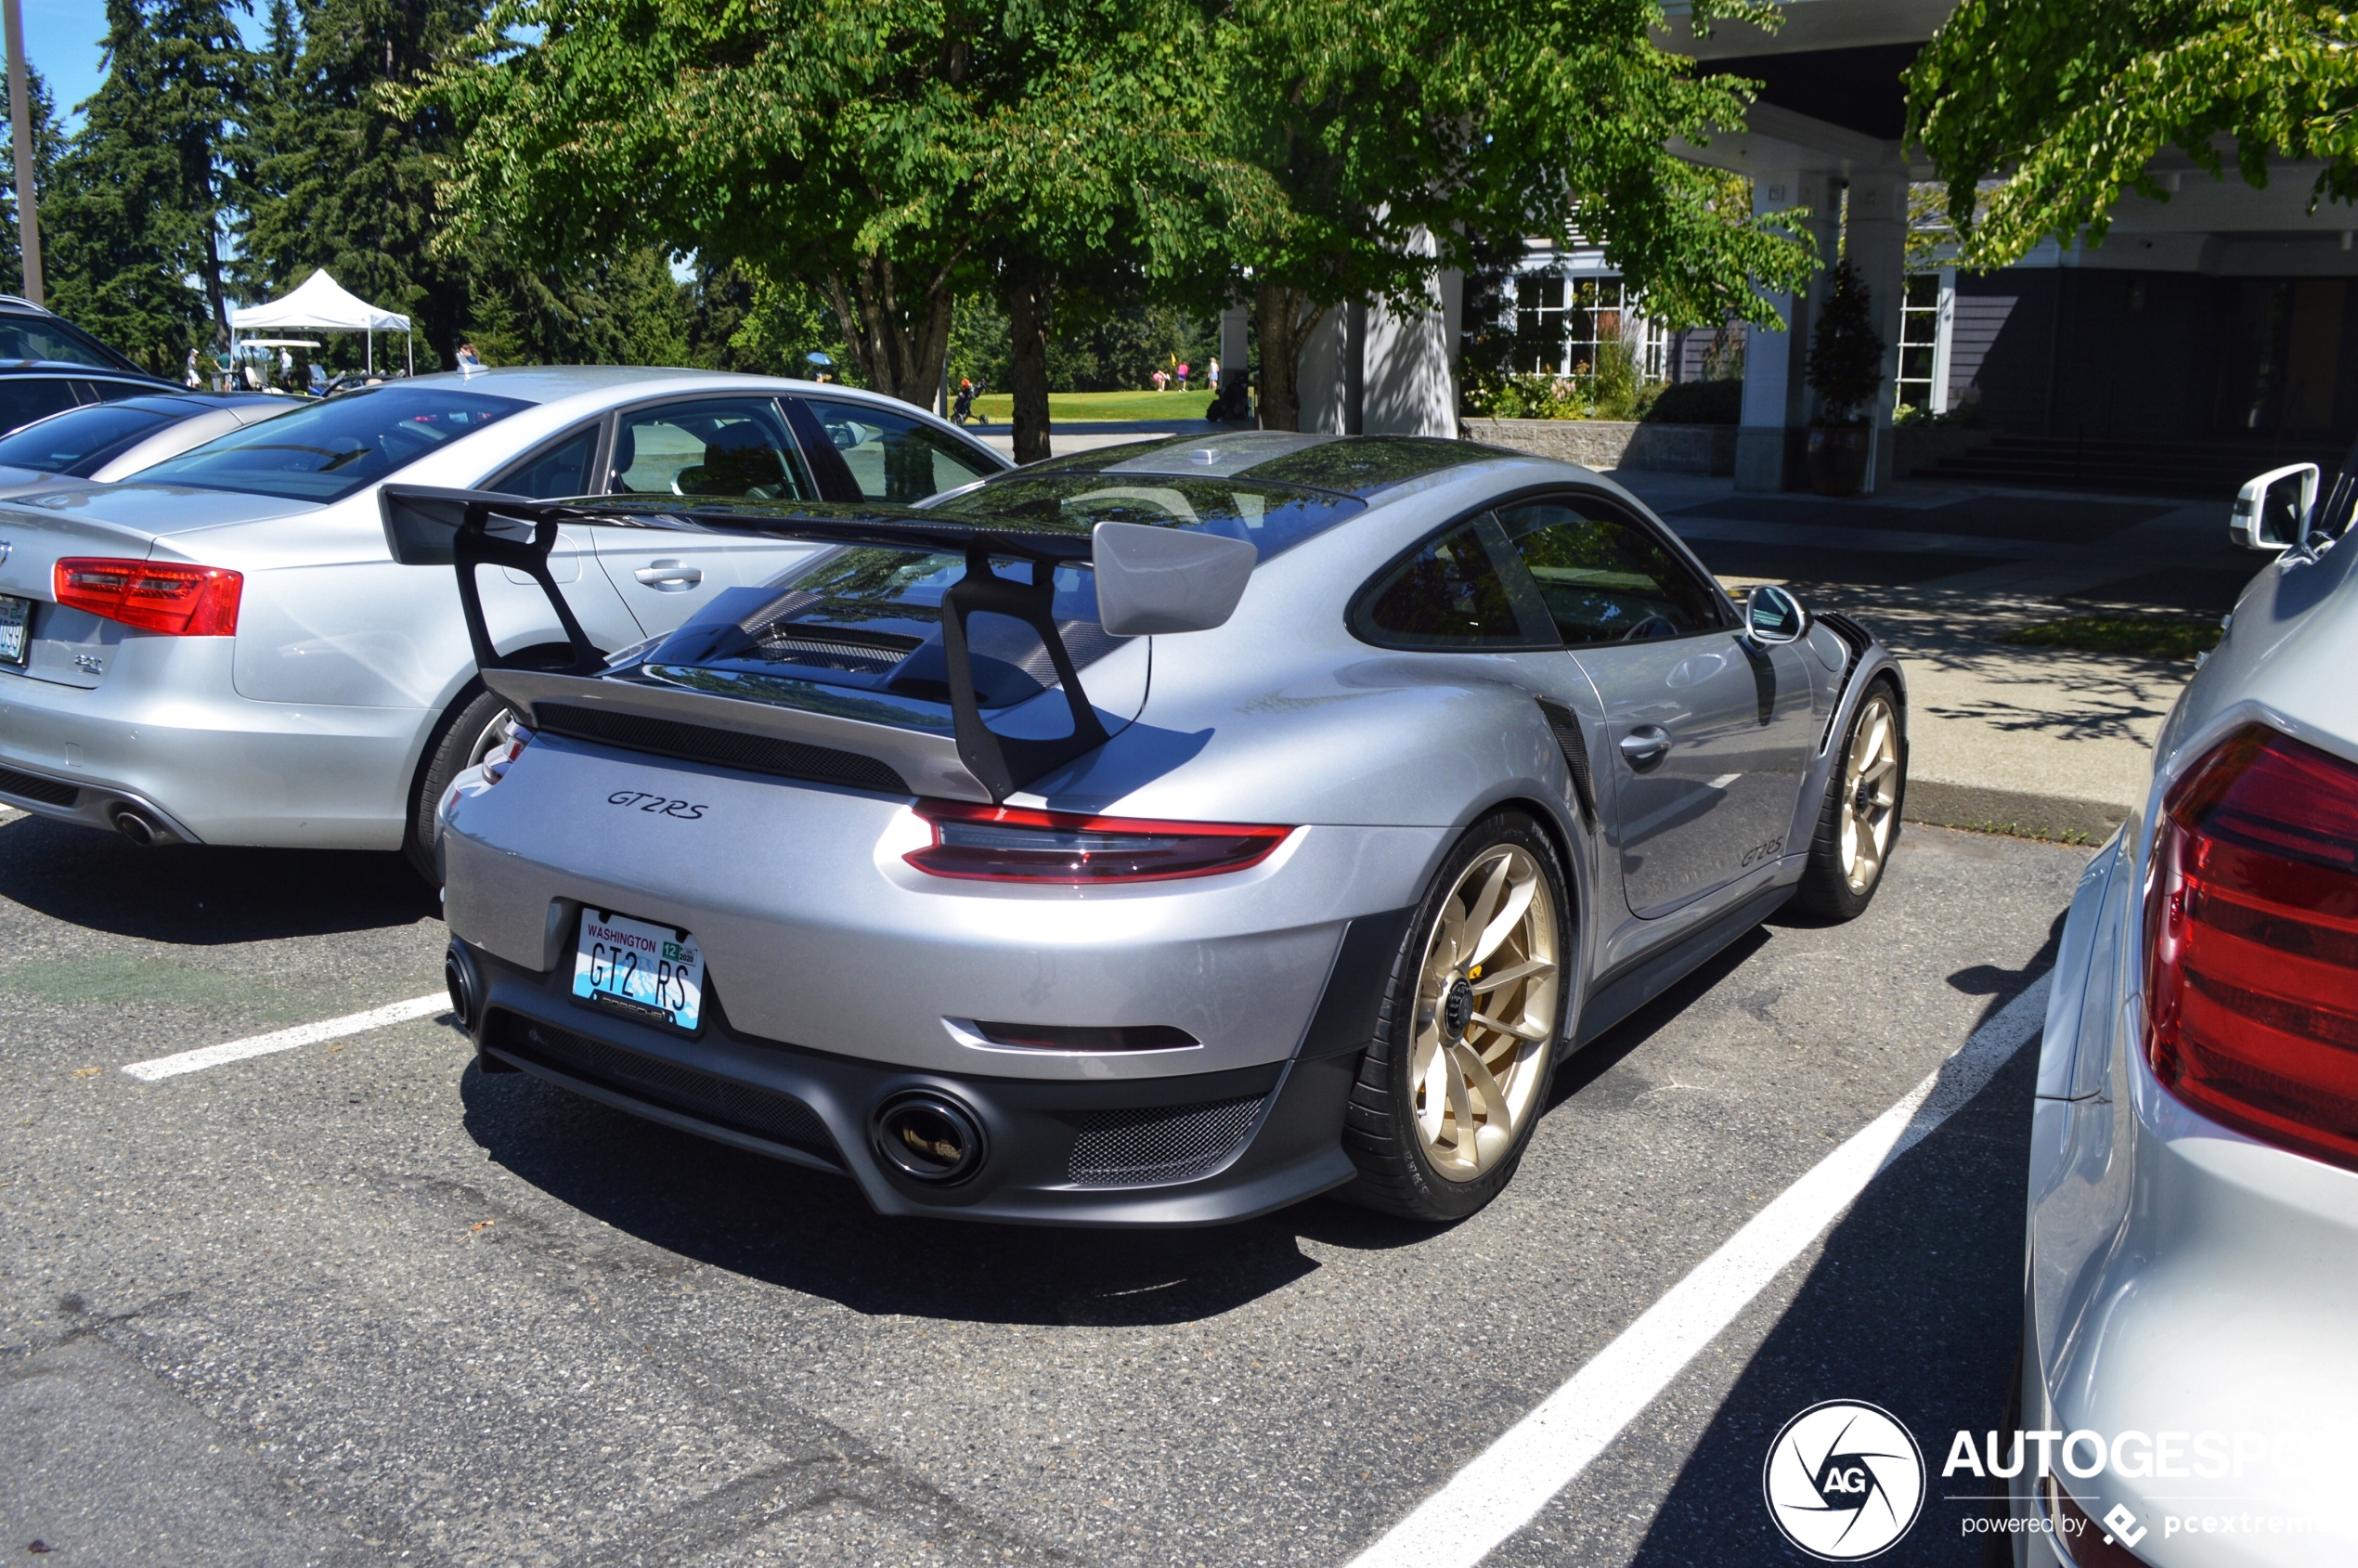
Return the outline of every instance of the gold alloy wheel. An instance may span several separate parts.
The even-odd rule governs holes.
[[[1891,841],[1899,777],[1896,719],[1889,696],[1879,691],[1869,697],[1854,727],[1844,766],[1838,840],[1842,869],[1850,892],[1862,895],[1874,886]]]
[[[1518,846],[1501,843],[1477,858],[1462,874],[1442,906],[1430,938],[1419,978],[1410,1069],[1416,1134],[1434,1170],[1446,1179],[1465,1183],[1486,1173],[1507,1155],[1535,1107],[1559,1014],[1559,921],[1548,882],[1532,855]]]

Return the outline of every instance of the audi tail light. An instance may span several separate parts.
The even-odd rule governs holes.
[[[2358,766],[2257,724],[2236,732],[2203,758],[2166,797],[2147,889],[2145,981],[2148,1059],[2158,1080],[2187,1105],[2255,1138],[2344,1167],[2358,1169]]]
[[[1070,885],[1103,885],[1194,877],[1243,870],[1264,860],[1292,830],[1286,826],[1134,820],[923,799],[913,809],[933,829],[933,843],[905,855],[907,862],[934,875],[977,880]]]
[[[52,595],[58,603],[149,631],[185,636],[234,636],[242,590],[242,574],[225,568],[110,558],[62,558],[54,564]]]

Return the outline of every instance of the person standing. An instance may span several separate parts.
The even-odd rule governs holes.
[[[1209,389],[1216,394],[1220,389],[1221,365],[1219,360],[1215,355],[1209,359],[1206,373],[1206,384]]]
[[[1186,362],[1179,362],[1176,366],[1176,388],[1183,393],[1187,391],[1190,373],[1190,365]]]
[[[184,380],[186,386],[193,391],[202,388],[203,380],[198,366],[197,349],[192,345],[188,353],[185,368]]]
[[[465,374],[484,369],[484,365],[474,345],[471,343],[465,343],[459,347],[457,356],[458,367]]]

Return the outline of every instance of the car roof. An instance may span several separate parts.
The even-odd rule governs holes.
[[[76,361],[10,359],[0,361],[0,375],[21,375],[30,374],[147,382],[170,390],[174,384],[146,372]]]
[[[1242,430],[1209,434],[1191,434],[1107,448],[1017,470],[1016,474],[1059,473],[1248,479],[1331,491],[1367,499],[1385,490],[1454,468],[1492,464],[1519,455],[1465,441],[1413,435],[1347,436],[1319,433]]]
[[[641,385],[654,393],[669,387],[725,391],[739,387],[771,392],[789,388],[862,402],[900,404],[873,393],[835,383],[820,383],[794,378],[686,368],[657,368],[598,365],[505,367],[466,371],[447,371],[384,381],[382,386],[433,385],[462,388],[534,403],[550,403],[584,394]]]
[[[299,406],[309,399],[263,394],[210,394],[184,392],[178,393],[140,394],[99,404],[87,404],[62,412],[71,413],[92,408],[128,407],[185,419],[208,410],[262,405]]]

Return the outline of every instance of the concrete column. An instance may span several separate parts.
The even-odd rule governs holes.
[[[1302,345],[1298,381],[1300,431],[1339,434],[1345,433],[1345,362],[1347,348],[1347,310],[1341,305],[1328,309]]]
[[[1896,454],[1892,434],[1905,282],[1905,175],[1900,171],[1872,171],[1854,175],[1850,185],[1846,242],[1848,258],[1868,292],[1873,328],[1885,345],[1883,378],[1871,410],[1874,431],[1872,457],[1864,479],[1864,488],[1871,493],[1888,485]]]
[[[1463,276],[1454,271],[1442,271],[1427,285],[1428,308],[1401,317],[1379,305],[1367,308],[1360,425],[1366,434],[1455,437],[1458,434],[1458,393],[1455,373],[1463,297]],[[1434,251],[1430,237],[1419,234],[1418,244],[1429,255]]]
[[[1746,332],[1744,386],[1736,454],[1735,489],[1775,492],[1804,483],[1807,423],[1811,411],[1805,376],[1814,304],[1822,297],[1827,271],[1822,268],[1807,291],[1798,295],[1764,290],[1763,296],[1785,322],[1785,330],[1752,329]],[[1812,212],[1806,225],[1817,239],[1820,255],[1831,266],[1836,246],[1842,188],[1829,172],[1763,161],[1754,172],[1754,211],[1766,214],[1806,204]]]

